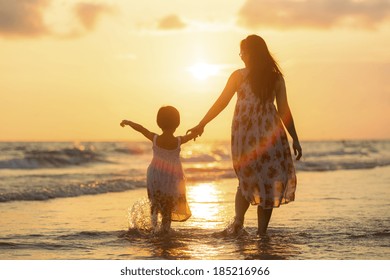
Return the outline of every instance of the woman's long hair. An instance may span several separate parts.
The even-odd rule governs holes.
[[[275,88],[276,83],[279,78],[283,76],[279,66],[270,53],[264,40],[259,36],[255,35],[251,35],[241,41],[241,51],[248,57],[247,66],[249,68],[248,79],[252,90],[254,94],[264,101],[274,98],[272,94]]]

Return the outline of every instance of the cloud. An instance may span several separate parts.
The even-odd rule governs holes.
[[[58,38],[62,38],[73,39],[85,35],[86,31],[93,31],[102,16],[115,13],[115,8],[109,5],[92,3],[81,2],[69,7],[65,12],[73,12],[76,16],[78,23],[84,29],[82,30],[78,27],[71,27],[67,30],[64,24],[65,28],[61,28],[61,33],[53,26],[49,26],[49,22],[45,22],[45,14],[51,13],[53,8],[53,0],[0,0],[0,36],[7,38],[34,38],[42,36],[50,36]],[[72,18],[70,13],[68,18]]]
[[[115,9],[110,6],[104,4],[88,3],[79,3],[74,7],[74,11],[78,19],[85,29],[90,31],[94,30],[99,20],[103,15],[108,14],[113,14]]]
[[[186,27],[186,24],[176,15],[169,15],[159,20],[157,28],[161,30],[169,30],[182,29]]]
[[[250,28],[265,27],[272,27],[282,29],[300,28],[304,27],[313,28],[320,28],[324,29],[342,25],[367,28],[372,28],[390,18],[390,2],[387,0],[247,0],[239,12],[239,18],[238,23],[242,26]]]
[[[50,32],[43,20],[43,12],[49,4],[49,0],[0,0],[0,35],[7,37],[15,37],[20,36],[35,37],[44,35],[50,33]]]

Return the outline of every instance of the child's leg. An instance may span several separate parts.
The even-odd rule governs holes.
[[[148,187],[147,189],[147,193],[150,205],[151,224],[153,230],[156,230],[157,228],[158,216],[158,202],[155,196],[153,191]]]
[[[162,231],[165,232],[169,232],[169,231],[171,227],[171,214],[170,212],[168,213],[164,213],[162,216]]]
[[[152,204],[151,207],[151,219],[152,229],[156,229],[157,228],[158,214],[158,213],[156,205]]]
[[[237,188],[237,190],[235,198],[235,211],[234,230],[236,231],[242,228],[244,223],[244,217],[246,212],[249,207],[249,203],[242,194],[240,188]]]
[[[167,232],[170,230],[171,226],[171,217],[173,205],[172,206],[170,202],[166,202],[162,210],[162,230],[163,232]]]
[[[264,209],[260,206],[259,205],[257,209],[258,221],[258,234],[263,235],[266,233],[270,219],[272,214],[273,208],[269,209]]]

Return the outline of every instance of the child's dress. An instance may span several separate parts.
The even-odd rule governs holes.
[[[156,143],[157,135],[155,135],[153,139],[153,158],[147,170],[147,186],[148,196],[152,206],[156,207],[158,211],[163,212],[172,207],[171,218],[172,221],[185,221],[192,215],[188,205],[186,197],[186,190],[184,173],[180,159],[181,143],[181,138],[177,136],[178,142],[177,148],[173,150],[169,150],[158,147]]]

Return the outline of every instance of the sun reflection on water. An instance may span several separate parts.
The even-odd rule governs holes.
[[[215,227],[215,222],[221,222],[223,213],[220,208],[219,201],[221,201],[221,194],[213,183],[203,183],[198,185],[190,186],[187,194],[190,207],[191,211],[193,215],[193,223],[201,225],[203,228],[206,227],[208,228]]]

